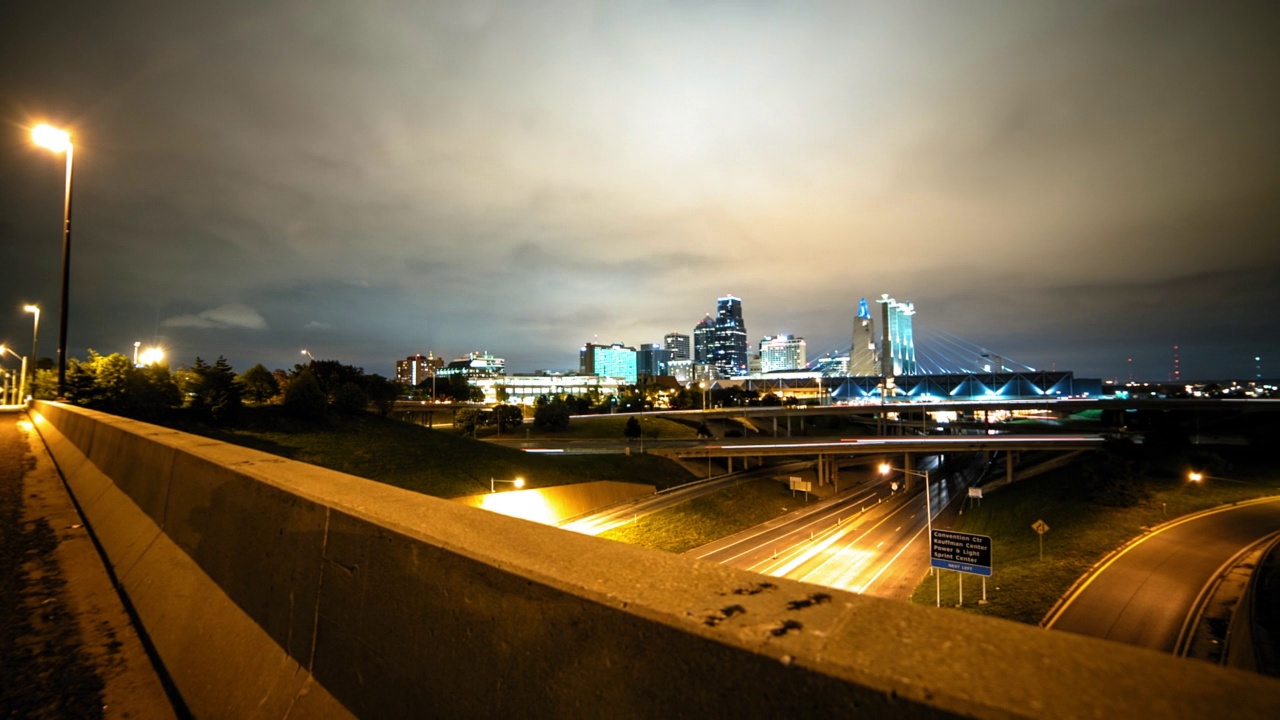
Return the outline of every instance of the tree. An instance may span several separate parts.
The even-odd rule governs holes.
[[[216,423],[223,423],[232,421],[242,408],[242,388],[233,370],[224,357],[220,355],[212,366],[197,357],[190,370],[195,377],[188,398],[189,407],[197,414]]]
[[[401,384],[377,374],[373,374],[365,377],[364,389],[369,401],[373,403],[381,417],[386,417],[394,407],[394,403],[405,393],[405,389]]]
[[[504,404],[500,404],[493,407],[493,417],[499,433],[511,428],[519,427],[523,422],[523,413],[520,408],[514,405]]]
[[[641,437],[642,433],[642,428],[638,420],[635,416],[630,416],[627,421],[624,428],[624,435],[630,439],[636,439]]]
[[[454,423],[454,427],[460,431],[463,435],[474,435],[480,420],[480,411],[470,408],[465,408],[455,412]]]
[[[360,387],[364,379],[364,372],[362,368],[346,365],[334,360],[320,360],[311,362],[308,366],[320,387],[331,401],[336,397],[338,391],[347,383],[353,383]]]
[[[157,364],[141,368],[131,368],[127,378],[127,390],[121,410],[124,415],[143,420],[153,420],[161,418],[173,408],[179,407],[182,403],[182,397],[167,365]]]
[[[239,379],[244,389],[245,396],[254,403],[261,404],[270,400],[278,395],[281,387],[274,374],[259,363],[246,370]]]
[[[1089,459],[1083,470],[1086,485],[1091,500],[1101,505],[1126,507],[1135,505],[1147,495],[1140,460],[1141,449],[1126,440],[1111,440]]]
[[[332,404],[335,410],[345,415],[353,416],[367,411],[369,403],[368,397],[360,386],[352,382],[346,382],[336,392]]]
[[[541,395],[535,403],[533,421],[534,427],[540,430],[556,432],[568,429],[570,422],[570,412],[568,404],[563,400],[556,398],[551,399]]]
[[[328,399],[308,367],[304,369],[293,378],[285,388],[283,405],[287,413],[295,417],[306,419],[312,419],[323,416],[328,404]]]

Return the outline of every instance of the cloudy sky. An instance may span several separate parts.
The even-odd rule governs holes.
[[[1183,378],[1249,377],[1280,376],[1280,11],[1274,3],[916,2],[625,2],[364,0],[360,1],[78,2],[15,0],[0,5],[0,267],[0,338],[23,348],[32,329],[22,303],[42,304],[41,356],[56,349],[64,169],[62,158],[30,144],[29,129],[41,120],[68,127],[76,140],[69,354],[131,352],[134,341],[163,343],[178,364],[224,355],[236,366],[291,367],[303,349],[390,376],[397,358],[428,351],[451,358],[478,349],[504,357],[513,371],[574,368],[583,341],[643,343],[692,328],[726,292],[742,297],[750,339],[785,332],[806,337],[811,353],[847,347],[857,300],[886,294],[915,303],[920,337],[955,337],[1037,368],[1073,369],[1081,377],[1167,379],[1177,347]]]

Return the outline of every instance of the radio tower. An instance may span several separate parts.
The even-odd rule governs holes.
[[[1173,348],[1173,368],[1172,379],[1174,383],[1180,383],[1180,371],[1179,350],[1179,346],[1175,345]]]

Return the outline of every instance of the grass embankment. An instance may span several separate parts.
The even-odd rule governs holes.
[[[803,494],[794,497],[788,488],[777,480],[759,479],[742,483],[641,518],[638,523],[626,525],[604,533],[600,537],[677,553],[684,552],[773,519],[804,505],[805,499]]]
[[[1280,484],[1275,473],[1239,467],[1230,474],[1244,482],[1228,482],[1211,479],[1197,485],[1170,471],[1147,477],[1147,497],[1134,507],[1109,507],[1096,504],[1086,498],[1081,468],[1073,466],[1007,486],[981,500],[980,506],[964,510],[953,529],[992,537],[993,576],[987,580],[988,605],[979,605],[981,578],[972,574],[964,580],[964,610],[1036,625],[1073,583],[1108,553],[1156,525],[1185,514],[1246,499],[1280,493]],[[941,572],[941,595],[943,606],[954,606],[958,599],[958,573]],[[935,604],[935,579],[927,576],[914,591],[913,602]],[[1043,537],[1043,562],[1039,557],[1039,539],[1031,524],[1041,519],[1051,528]]]
[[[555,432],[540,432],[528,424],[510,434],[526,434],[532,438],[577,439],[605,439],[616,440],[625,438],[625,428],[628,418],[614,415],[601,415],[590,417],[576,417],[572,419],[567,429]],[[696,423],[684,422],[659,417],[638,417],[644,440],[658,439],[663,440],[696,438]]]
[[[619,455],[538,455],[461,437],[449,431],[434,430],[372,415],[304,422],[293,419],[276,406],[246,408],[235,428],[181,425],[178,429],[434,496],[450,498],[489,491],[489,478],[510,479],[520,475],[533,488],[600,480],[645,483],[664,488],[689,482],[695,478],[673,461],[647,454]]]

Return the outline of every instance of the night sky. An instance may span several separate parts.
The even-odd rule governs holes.
[[[1280,9],[1277,3],[913,2],[317,2],[9,2],[0,6],[0,303],[0,338],[29,353],[32,302],[42,305],[41,356],[56,350],[64,160],[30,143],[30,127],[42,121],[69,128],[76,143],[69,354],[131,352],[135,341],[162,343],[176,365],[223,355],[235,366],[293,367],[302,350],[391,376],[396,358],[431,351],[448,359],[478,349],[506,358],[509,371],[574,370],[582,342],[658,343],[667,331],[688,332],[727,292],[741,297],[750,341],[781,332],[806,337],[811,354],[847,346],[858,299],[889,295],[915,303],[921,338],[944,332],[1031,366],[1111,379],[1167,380],[1177,345],[1183,379],[1242,378],[1280,376]]]

